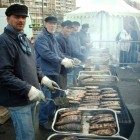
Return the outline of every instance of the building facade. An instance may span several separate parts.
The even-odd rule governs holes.
[[[32,28],[33,26],[34,30],[38,30],[41,26],[42,27],[44,20],[45,17],[52,15],[52,16],[56,16],[58,19],[58,20],[62,21],[63,19],[64,14],[68,12],[72,11],[76,9],[76,0],[0,0],[0,4],[4,7],[8,6],[13,3],[21,3],[26,4],[29,8],[29,12],[31,17],[32,23]]]

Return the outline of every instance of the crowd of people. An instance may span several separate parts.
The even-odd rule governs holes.
[[[88,24],[83,24],[80,32],[80,23],[76,21],[73,22],[69,20],[65,21],[61,23],[61,30],[58,32],[56,32],[57,24],[57,18],[52,16],[46,17],[44,26],[41,32],[37,35],[35,39],[31,41],[28,39],[24,33],[24,27],[26,23],[26,17],[28,17],[28,7],[24,5],[17,4],[13,4],[7,8],[5,13],[7,17],[7,23],[8,23],[3,32],[0,36],[0,105],[8,108],[10,112],[16,136],[16,140],[35,140],[35,134],[38,128],[38,124],[43,127],[47,129],[51,128],[50,124],[54,116],[55,111],[57,107],[53,102],[46,100],[49,99],[55,100],[54,99],[61,96],[65,96],[65,94],[56,89],[67,89],[67,74],[71,72],[75,75],[77,71],[75,66],[85,61],[87,53],[91,45],[89,37],[87,33],[89,26]],[[40,105],[39,112],[36,112],[37,105]]]

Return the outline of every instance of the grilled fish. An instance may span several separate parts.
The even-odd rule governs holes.
[[[60,117],[61,118],[66,116],[75,115],[81,114],[81,111],[77,110],[73,111],[70,111],[62,114]]]
[[[114,117],[105,117],[107,118],[102,118],[95,120],[90,121],[91,125],[93,123],[101,123],[110,122],[114,122],[115,121]]]
[[[82,115],[69,115],[71,116],[67,116],[62,118],[57,122],[56,121],[56,125],[60,125],[65,124],[72,123],[76,122],[75,123],[81,122],[82,117],[80,116]]]
[[[98,130],[112,128],[116,128],[117,125],[113,122],[109,123],[103,123],[99,124],[93,123],[95,124],[90,125],[89,129],[92,130]]]
[[[116,130],[114,129],[109,129],[111,128],[107,129],[103,129],[94,131],[93,130],[88,133],[93,134],[94,134],[102,136],[110,136],[115,134],[116,132]]]
[[[59,126],[57,126],[55,127],[59,130],[68,131],[82,131],[82,125],[77,123],[71,123],[63,125]]]

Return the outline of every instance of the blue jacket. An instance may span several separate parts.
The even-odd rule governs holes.
[[[54,35],[50,33],[45,29],[47,28],[43,28],[42,32],[38,35],[35,41],[34,47],[35,47],[37,63],[41,68],[44,74],[47,75],[58,75],[60,73],[61,67],[61,62],[64,57],[60,50],[59,45]]]

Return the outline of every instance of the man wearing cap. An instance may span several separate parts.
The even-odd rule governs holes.
[[[37,37],[35,41],[35,45],[34,45],[36,52],[36,56],[38,65],[40,66],[44,74],[48,76],[49,78],[53,80],[59,84],[59,76],[62,64],[65,68],[69,68],[73,67],[73,60],[67,58],[61,53],[59,45],[54,34],[57,27],[57,18],[52,16],[48,16],[50,17],[45,18],[45,25],[42,31]],[[50,125],[49,120],[53,118],[54,116],[54,112],[56,108],[56,107],[53,102],[48,102],[47,104],[43,103],[41,103],[39,117],[40,125],[46,128]],[[42,86],[42,89],[47,97],[54,99],[59,96],[60,92],[56,91],[55,93],[51,94],[50,93],[46,88]]]
[[[81,29],[78,34],[79,35],[80,43],[83,48],[84,49],[86,49],[87,52],[89,49],[92,45],[92,43],[90,41],[90,37],[88,33],[89,26],[90,25],[86,23],[84,24],[83,24]],[[84,51],[85,51],[86,50],[84,50]]]
[[[61,31],[56,37],[57,40],[60,46],[60,49],[63,54],[69,58],[70,58],[77,61],[78,63],[79,65],[84,58],[84,55],[80,53],[80,52],[75,49],[76,48],[72,46],[72,42],[70,41],[69,37],[71,33],[73,23],[69,20],[67,20],[61,23]],[[67,80],[67,73],[71,72],[74,69],[66,69],[66,68],[62,66],[61,68],[60,75],[60,86],[62,89],[66,89],[67,87],[67,82],[70,82],[68,81]]]
[[[7,18],[8,25],[4,28],[4,33],[0,35],[0,105],[7,107],[9,109],[13,123],[16,135],[16,140],[35,140],[35,128],[37,121],[35,118],[37,118],[35,110],[37,101],[44,101],[45,97],[43,93],[40,89],[39,82],[44,85],[51,89],[54,89],[54,86],[59,86],[55,82],[46,77],[36,65],[34,52],[33,48],[30,43],[23,31],[26,22],[26,18],[28,15],[28,7],[24,5],[17,4],[13,4],[7,8],[5,13]]]
[[[72,24],[72,28],[70,36],[68,38],[72,45],[72,48],[77,52],[79,52],[80,56],[79,54],[80,57],[78,58],[84,62],[86,57],[85,56],[85,52],[82,52],[81,50],[81,46],[79,37],[78,33],[80,28],[80,23],[77,21],[73,21]],[[76,85],[77,83],[77,77],[79,73],[80,70],[82,70],[82,67],[75,67],[73,73],[72,71],[73,78],[72,76],[73,80],[73,85]]]

